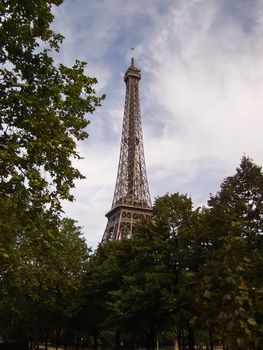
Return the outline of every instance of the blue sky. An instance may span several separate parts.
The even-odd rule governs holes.
[[[105,213],[110,209],[115,185],[118,164],[125,91],[123,75],[129,64],[131,47],[135,47],[135,60],[142,73],[140,90],[146,164],[152,199],[168,192],[179,192],[191,196],[196,206],[204,204],[211,193],[216,193],[224,177],[232,175],[244,153],[252,158],[259,165],[263,164],[263,11],[263,0],[98,0],[65,0],[64,4],[54,9],[55,19],[53,28],[66,36],[57,60],[71,66],[77,58],[88,62],[87,74],[98,78],[97,93],[107,95],[106,99],[93,116],[87,116],[91,123],[88,129],[90,137],[78,146],[84,159],[76,164],[87,178],[77,183],[73,192],[76,199],[74,203],[65,203],[64,207],[67,215],[76,219],[83,228],[88,244],[94,248],[101,239],[106,223]]]

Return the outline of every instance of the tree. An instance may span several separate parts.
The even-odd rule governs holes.
[[[156,334],[167,319],[163,304],[161,287],[164,283],[162,271],[158,271],[158,265],[162,263],[159,259],[161,238],[159,242],[156,241],[154,226],[151,222],[146,221],[137,227],[137,231],[131,239],[125,243],[129,246],[129,255],[126,253],[126,260],[125,269],[122,270],[122,282],[119,288],[110,292],[111,298],[109,308],[117,324],[121,325],[120,328],[131,335],[131,348],[133,348],[135,339],[135,335],[143,335],[146,340],[146,346],[148,350],[152,350],[155,346]]]
[[[124,273],[128,268],[130,253],[129,241],[123,240],[125,241],[113,241],[100,245],[91,258],[87,268],[87,271],[83,280],[82,304],[78,316],[82,330],[88,330],[93,336],[94,349],[98,350],[98,341],[102,339],[102,331],[105,329],[115,332],[119,331],[117,322],[110,307],[112,300],[113,300],[112,293],[120,288],[122,283]],[[116,348],[119,346],[118,338]]]
[[[208,201],[209,209],[206,213],[206,228],[212,249],[204,269],[205,278],[204,278],[202,299],[204,304],[214,311],[210,313],[216,315],[217,323],[221,325],[221,332],[224,336],[225,342],[229,349],[243,349],[261,347],[263,330],[262,325],[262,269],[263,263],[262,258],[263,238],[262,234],[263,222],[263,176],[261,168],[253,163],[248,157],[243,157],[235,175],[225,179],[219,192]]]
[[[97,81],[85,74],[86,64],[77,60],[71,68],[54,62],[53,53],[58,51],[63,39],[62,35],[54,33],[50,27],[53,19],[52,7],[61,5],[62,0],[38,0],[34,1],[4,0],[0,3],[1,22],[0,79],[1,111],[0,120],[0,292],[1,336],[14,332],[18,337],[18,329],[24,334],[32,334],[32,325],[38,330],[49,326],[56,327],[61,326],[72,312],[67,306],[79,285],[78,281],[79,275],[73,267],[82,265],[84,243],[78,238],[79,230],[71,221],[61,222],[62,200],[74,200],[70,192],[76,180],[84,177],[73,165],[72,160],[81,158],[76,147],[78,142],[88,137],[86,129],[90,121],[86,119],[86,113],[93,113],[103,98],[95,95],[94,85]]]
[[[1,296],[0,311],[1,323],[0,330],[2,336],[7,337],[13,336],[17,338],[21,337],[38,341],[41,335],[65,328],[67,324],[75,315],[79,307],[79,298],[82,278],[90,255],[80,229],[72,219],[63,219],[60,224],[58,234],[56,231],[56,240],[52,238],[53,232],[49,232],[49,240],[44,240],[37,236],[34,240],[25,236],[14,247],[15,254],[11,256],[8,267],[2,276],[0,288]],[[49,222],[46,229],[44,219],[42,219],[43,230],[50,229]]]
[[[177,194],[168,194],[155,200],[153,211],[153,221],[146,220],[137,225],[135,233],[130,241],[131,250],[128,260],[122,273],[122,282],[117,290],[113,290],[110,294],[112,297],[110,304],[110,310],[123,326],[137,334],[144,332],[146,336],[146,343],[147,349],[154,349],[156,338],[161,332],[170,328],[175,328],[175,323],[180,324],[178,317],[179,312],[183,310],[179,297],[179,288],[185,286],[179,285],[180,274],[186,263],[181,257],[185,258],[180,251],[180,241],[182,236],[189,232],[193,224],[194,216],[191,199],[186,196]],[[191,307],[193,307],[193,298],[191,298]]]
[[[1,30],[0,75],[1,104],[0,129],[0,196],[1,200],[0,223],[0,253],[7,258],[21,225],[25,231],[30,232],[36,229],[35,217],[47,211],[54,221],[61,211],[61,199],[73,200],[70,190],[74,185],[74,180],[83,177],[80,173],[72,164],[72,159],[80,157],[76,148],[78,140],[84,140],[88,135],[85,127],[90,123],[85,117],[85,113],[93,113],[103,98],[96,97],[94,87],[96,80],[85,75],[85,63],[77,60],[72,67],[67,67],[63,64],[55,65],[51,54],[52,50],[59,51],[59,46],[63,37],[50,29],[50,25],[53,19],[52,6],[59,6],[63,0],[38,0],[34,1],[4,0],[0,3],[2,31]]]
[[[194,334],[195,322],[200,316],[200,308],[196,300],[199,284],[198,276],[199,274],[199,267],[202,262],[202,255],[199,254],[198,245],[198,236],[196,234],[199,217],[198,210],[193,210],[192,198],[176,193],[157,198],[154,209],[154,217],[157,223],[162,224],[166,229],[169,234],[166,250],[167,252],[164,262],[167,271],[171,277],[170,282],[166,288],[167,308],[172,311],[173,317],[173,327],[177,334],[179,348],[181,349],[185,338],[184,334],[188,334],[188,344],[190,349],[194,349],[195,343]]]
[[[97,348],[98,338],[103,339],[103,331],[107,330],[108,340],[110,335],[113,342],[112,334],[115,333],[116,344],[114,348],[119,349],[121,341],[125,341],[125,345],[133,350],[136,338],[141,343],[140,337],[146,338],[147,349],[153,349],[156,332],[167,326],[167,311],[164,307],[161,288],[167,281],[167,277],[158,270],[158,265],[163,263],[158,261],[158,256],[161,246],[162,239],[159,239],[156,231],[152,231],[151,226],[155,226],[151,222],[147,221],[139,227],[137,232],[132,239],[124,239],[120,241],[113,241],[99,246],[89,264],[86,277],[83,286],[83,305],[80,317],[84,320],[83,325],[94,334],[94,348]]]

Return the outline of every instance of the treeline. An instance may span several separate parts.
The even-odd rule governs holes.
[[[221,344],[224,349],[263,349],[263,175],[260,167],[256,166],[249,158],[244,157],[234,176],[226,178],[217,194],[210,197],[207,207],[193,209],[191,198],[177,193],[157,198],[155,202],[153,222],[145,221],[141,223],[132,239],[113,242],[100,246],[90,260],[86,277],[84,281],[86,306],[83,310],[91,321],[96,337],[107,330],[116,331],[116,349],[119,349],[119,339],[131,349],[136,345],[144,346],[148,349],[154,349],[157,339],[171,345],[172,337],[176,340],[180,349],[196,349],[198,345],[203,345],[212,350],[216,344]]]
[[[101,245],[93,254],[88,250],[79,229],[72,220],[65,219],[60,223],[56,237],[46,231],[45,239],[40,236],[17,238],[12,253],[1,266],[0,335],[9,339],[26,339],[36,344],[40,341],[47,344],[51,341],[55,344],[71,344],[78,348],[85,345],[96,349],[100,348],[131,349],[142,347],[152,350],[157,344],[171,346],[176,343],[179,349],[196,349],[202,346],[212,350],[219,344],[226,350],[249,349],[263,349],[263,174],[261,169],[248,158],[244,157],[234,176],[225,179],[218,193],[210,198],[206,207],[194,209],[190,197],[176,193],[165,195],[155,200],[153,221],[143,221],[139,224],[133,237],[128,240],[114,241]]]

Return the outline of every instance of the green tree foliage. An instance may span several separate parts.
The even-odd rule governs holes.
[[[90,317],[88,318],[96,328],[97,333],[105,329],[110,329],[120,335],[117,339],[123,339],[132,349],[138,338],[150,350],[154,348],[157,334],[170,327],[174,328],[175,314],[181,308],[177,299],[174,295],[178,289],[178,276],[180,268],[180,254],[178,250],[178,236],[184,232],[188,232],[192,226],[193,218],[192,203],[190,198],[178,194],[167,195],[156,200],[154,211],[154,221],[147,220],[138,225],[134,236],[129,240],[114,241],[100,246],[91,260],[88,269],[84,286],[85,292],[83,309]]]
[[[36,341],[43,332],[51,331],[65,327],[72,317],[73,318],[79,307],[79,303],[78,296],[80,292],[82,277],[86,268],[89,257],[88,250],[80,229],[72,219],[62,219],[59,230],[56,234],[56,241],[52,237],[51,231],[49,240],[44,240],[37,236],[34,241],[25,236],[18,242],[14,248],[15,254],[10,257],[8,265],[2,275],[0,289],[1,298],[0,309],[1,324],[0,329],[2,336],[11,336],[15,337],[22,336]],[[45,225],[44,219],[41,224]]]
[[[79,315],[83,321],[83,326],[92,334],[94,341],[94,348],[98,349],[98,339],[103,329],[108,328],[114,331],[116,322],[113,315],[109,311],[109,304],[112,300],[111,292],[119,290],[123,276],[124,271],[128,269],[127,265],[130,261],[128,251],[128,241],[112,241],[107,244],[99,246],[95,254],[91,258],[83,284],[83,302],[82,309]]]
[[[193,327],[199,311],[196,301],[199,286],[198,277],[199,266],[201,258],[197,252],[196,231],[198,220],[198,212],[193,210],[191,198],[176,192],[175,194],[167,195],[157,199],[154,208],[154,216],[155,222],[163,227],[164,226],[169,234],[166,244],[166,255],[162,260],[164,273],[169,276],[168,282],[162,292],[166,299],[166,309],[169,310],[172,317],[172,327],[178,339],[179,346],[183,346],[182,334],[184,330],[188,333],[189,343],[189,348],[194,350],[194,336]]]
[[[154,224],[146,220],[140,227],[132,239],[124,243],[129,249],[124,261],[124,256],[121,260],[126,262],[123,266],[121,284],[119,288],[110,293],[111,298],[109,305],[109,309],[112,314],[119,328],[130,334],[131,343],[134,336],[142,334],[144,336],[147,349],[153,349],[155,345],[156,334],[168,320],[168,316],[165,309],[160,286],[164,285],[166,281],[165,277],[160,266],[160,256],[164,247],[161,243],[162,238],[155,234]],[[149,238],[151,241],[149,245]]]
[[[73,200],[70,190],[74,185],[74,180],[83,177],[78,170],[72,164],[72,159],[80,157],[76,148],[77,140],[83,140],[88,136],[86,128],[89,122],[85,117],[85,113],[93,113],[96,107],[100,104],[101,98],[95,96],[94,86],[96,79],[85,76],[85,63],[78,61],[70,68],[62,64],[56,65],[51,55],[52,50],[58,51],[62,36],[53,32],[50,28],[53,17],[51,10],[53,6],[61,5],[62,0],[40,0],[34,1],[4,0],[0,2],[1,10],[1,29],[0,74],[1,104],[0,127],[0,224],[1,236],[0,249],[5,256],[9,255],[8,247],[20,229],[31,231],[36,228],[35,217],[44,211],[56,216],[61,210],[61,199]]]
[[[1,0],[0,5],[1,26],[0,39],[0,89],[1,103],[0,128],[0,296],[1,336],[10,335],[13,331],[16,338],[20,334],[32,336],[41,329],[60,327],[76,312],[78,305],[76,298],[87,259],[87,248],[80,236],[80,229],[70,220],[61,221],[62,200],[73,200],[70,190],[74,185],[74,181],[83,177],[72,161],[80,158],[77,148],[78,141],[84,140],[88,135],[86,128],[89,122],[85,114],[93,113],[103,98],[95,95],[94,85],[97,79],[85,75],[86,63],[76,60],[72,67],[56,64],[53,57],[62,42],[63,36],[53,32],[50,26],[53,20],[52,7],[61,5],[62,0],[38,0],[34,1],[14,0]]]
[[[262,291],[263,285],[262,272],[263,262],[262,258],[263,240],[262,232],[263,224],[263,176],[261,168],[253,163],[249,158],[243,157],[235,175],[225,179],[219,192],[208,201],[209,207],[206,217],[207,233],[213,248],[206,267],[205,276],[206,287],[204,296],[209,306],[213,305],[217,313],[217,319],[225,339],[230,349],[243,349],[254,348],[257,343],[262,343]]]

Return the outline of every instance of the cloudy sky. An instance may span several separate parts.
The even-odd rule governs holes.
[[[105,213],[110,209],[115,185],[118,164],[125,91],[123,76],[130,62],[130,48],[135,47],[135,61],[142,73],[140,89],[145,154],[150,191],[153,199],[166,193],[179,192],[191,196],[195,206],[204,204],[211,193],[215,193],[225,177],[233,174],[243,154],[250,156],[257,164],[263,165],[263,115],[263,0],[257,0],[65,0],[64,4],[54,10],[55,18],[54,29],[66,36],[57,60],[71,66],[77,58],[88,62],[87,74],[98,78],[97,95],[105,93],[107,98],[93,116],[86,115],[91,121],[88,140],[78,146],[84,159],[76,164],[87,178],[77,183],[74,192],[76,200],[72,203],[65,203],[65,211],[67,215],[76,219],[83,228],[88,244],[94,248],[101,239],[106,225]]]

